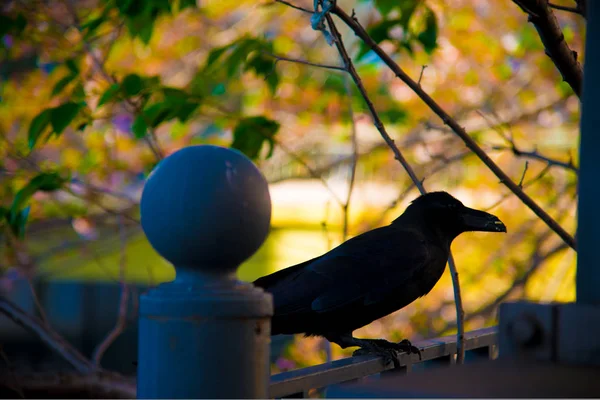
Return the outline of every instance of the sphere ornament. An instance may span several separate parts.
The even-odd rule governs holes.
[[[237,150],[211,145],[198,145],[181,149],[162,160],[151,173],[144,187],[141,200],[141,223],[148,240],[156,251],[175,266],[187,270],[219,275],[233,274],[241,263],[257,251],[268,235],[271,215],[271,202],[266,179],[250,159]]]

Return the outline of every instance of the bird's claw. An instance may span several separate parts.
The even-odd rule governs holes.
[[[394,368],[399,368],[400,364],[398,351],[392,348],[379,348],[375,349],[362,347],[353,352],[353,356],[369,355],[373,355],[381,357],[386,365],[393,362]]]
[[[409,340],[405,339],[396,344],[397,346],[397,350],[399,350],[407,353],[408,354],[418,354],[420,360],[422,359],[421,350],[418,348],[412,345],[412,344]]]

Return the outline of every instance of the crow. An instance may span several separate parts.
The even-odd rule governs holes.
[[[429,293],[441,277],[446,267],[452,241],[461,233],[469,231],[506,232],[506,226],[494,215],[467,207],[448,193],[443,191],[424,194],[413,201],[402,214],[389,225],[366,232],[350,239],[321,256],[257,279],[254,284],[273,295],[274,315],[272,319],[271,334],[303,334],[307,336],[321,336],[343,348],[350,347],[361,347],[355,354],[373,353],[384,356],[387,360],[396,361],[398,351],[421,353],[407,339],[394,344],[383,339],[362,339],[353,337],[353,331],[405,307],[417,299]]]

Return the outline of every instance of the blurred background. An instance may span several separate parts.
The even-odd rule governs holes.
[[[352,236],[393,221],[419,193],[374,126],[366,104],[345,72],[328,67],[342,65],[336,50],[310,24],[310,14],[276,1],[6,0],[0,7],[0,200],[1,212],[0,291],[29,311],[45,318],[88,354],[96,354],[99,345],[121,320],[122,331],[103,364],[130,373],[135,356],[137,296],[149,287],[174,278],[174,269],[151,248],[139,225],[139,199],[146,177],[161,158],[190,144],[215,144],[239,149],[254,160],[269,180],[273,208],[271,233],[262,248],[239,268],[239,279],[248,281],[317,256]],[[408,0],[403,2],[339,0],[338,5],[356,17],[385,51],[466,130],[499,166],[570,233],[575,227],[579,101],[545,53],[538,35],[521,9],[511,2]],[[499,301],[522,298],[538,301],[574,301],[575,254],[483,165],[400,79],[340,23],[341,34],[370,97],[392,137],[428,190],[446,190],[469,206],[492,212],[506,223],[508,235],[465,234],[454,241],[453,250],[461,281],[467,330],[494,325]],[[361,329],[355,335],[392,340],[429,338],[456,332],[456,314],[450,275],[446,274],[430,294],[402,310]],[[327,355],[321,339],[296,337],[274,340],[273,372],[325,362]],[[585,20],[578,15],[557,12],[567,43],[582,56]],[[31,348],[19,329],[3,320],[0,330],[4,350],[15,354]],[[331,358],[352,354],[333,345]],[[313,1],[294,0],[294,4],[311,10]]]

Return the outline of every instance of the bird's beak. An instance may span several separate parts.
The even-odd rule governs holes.
[[[473,231],[496,232],[507,232],[506,227],[499,218],[486,212],[465,207],[461,215],[465,231]]]

